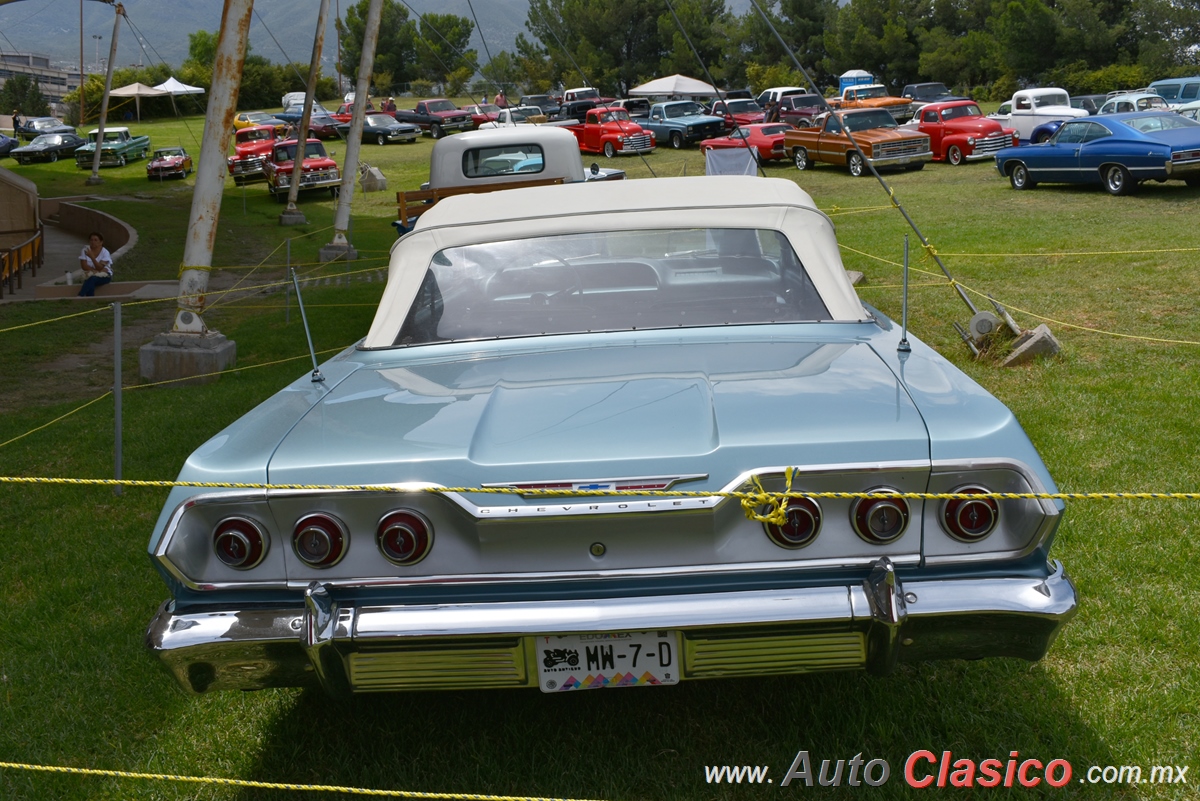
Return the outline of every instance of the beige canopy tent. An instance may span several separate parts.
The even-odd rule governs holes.
[[[629,91],[630,96],[657,96],[714,97],[718,96],[718,90],[711,85],[702,81],[679,74],[673,75],[653,80],[634,88]]]
[[[153,97],[170,95],[172,93],[136,82],[135,83],[109,91],[110,97],[134,97],[137,110],[137,118],[140,122],[140,99],[143,97]]]

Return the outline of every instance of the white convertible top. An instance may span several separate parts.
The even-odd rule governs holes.
[[[587,232],[692,228],[730,228],[778,230],[788,238],[834,321],[857,321],[869,319],[843,268],[831,220],[817,209],[810,196],[790,180],[744,176],[701,176],[556,185],[447,197],[421,216],[414,231],[397,241],[392,250],[388,284],[364,346],[385,348],[393,343],[435,253],[446,248],[516,239]]]

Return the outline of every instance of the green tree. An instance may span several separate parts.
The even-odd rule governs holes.
[[[660,75],[683,74],[706,80],[706,69],[720,88],[725,88],[728,81],[728,70],[731,65],[727,57],[730,31],[736,27],[736,21],[726,10],[725,0],[677,0],[673,3],[680,25],[668,11],[657,16],[658,37],[665,47],[657,70]],[[699,58],[688,43],[688,39],[699,54]]]
[[[48,116],[50,112],[49,105],[41,92],[37,81],[29,76],[21,74],[11,76],[0,91],[0,108],[6,113],[11,110],[17,110],[26,117]]]
[[[435,83],[456,83],[461,88],[478,67],[477,53],[467,47],[475,26],[468,18],[450,14],[425,13],[419,23],[419,36],[416,47],[417,59],[417,72],[419,76]],[[467,68],[467,78],[453,77],[456,73],[460,74],[462,68]],[[447,88],[447,94],[458,95]]]
[[[389,73],[395,83],[407,83],[417,76],[416,38],[417,33],[405,7],[395,0],[384,0],[372,72]],[[359,64],[361,57],[369,0],[361,0],[357,4],[349,6],[345,12],[345,19],[337,19],[336,26],[341,38],[342,54],[342,72],[353,81],[357,80]]]
[[[998,43],[1001,60],[1009,73],[1018,78],[1034,81],[1044,72],[1055,65],[1059,29],[1057,17],[1043,0],[1009,0],[1006,5],[1001,0],[998,4],[1001,11],[990,20],[990,27]]]
[[[497,90],[502,89],[508,94],[519,97],[521,84],[525,75],[516,56],[508,51],[501,51],[493,56],[489,62],[481,66],[480,71],[484,79],[484,85],[477,94],[494,95]]]
[[[835,77],[829,73],[829,55],[826,44],[826,31],[834,26],[838,13],[837,0],[781,0],[778,5],[763,3],[766,12],[785,43],[818,87],[828,85]],[[791,72],[796,70],[791,56],[781,45],[757,10],[752,8],[742,17],[743,35],[742,48],[748,62],[767,67],[778,63]]]
[[[849,69],[865,69],[896,92],[905,84],[918,80],[920,76],[920,55],[919,38],[929,21],[930,7],[922,0],[852,0],[838,12],[835,26],[826,36],[826,45],[829,51],[829,72],[836,76]]]
[[[192,62],[198,64],[207,65],[211,68],[215,61],[219,39],[219,32],[199,30],[188,34],[189,45],[188,50],[188,56],[184,63]]]

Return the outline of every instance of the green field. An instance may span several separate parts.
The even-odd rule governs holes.
[[[859,673],[698,682],[667,688],[547,696],[535,691],[423,693],[360,697],[343,704],[301,690],[186,696],[141,644],[144,628],[167,593],[144,550],[167,490],[8,485],[0,488],[0,762],[411,791],[602,799],[798,798],[820,790],[778,785],[799,749],[821,759],[884,758],[892,770],[886,786],[855,788],[868,797],[928,797],[954,790],[911,790],[903,781],[904,761],[918,748],[970,759],[1068,759],[1075,771],[1067,787],[1010,790],[1022,797],[1195,798],[1200,775],[1200,501],[1092,500],[1070,502],[1052,554],[1066,564],[1082,598],[1079,614],[1040,663],[1003,660],[908,665],[885,679]],[[1197,446],[1200,279],[1200,191],[1177,182],[1146,186],[1131,198],[1112,198],[1096,188],[1045,186],[1017,193],[986,162],[886,175],[902,203],[978,305],[990,294],[1028,328],[1046,320],[1065,348],[1059,357],[1008,370],[996,365],[1005,341],[976,362],[951,328],[970,314],[914,243],[910,328],[1013,408],[1064,491],[1184,492],[1200,490]],[[0,476],[111,477],[114,409],[108,398],[13,442],[9,441],[107,393],[112,383],[112,317],[105,306],[63,301],[0,305]],[[411,145],[364,145],[361,158],[384,170],[390,190],[355,198],[353,240],[363,257],[359,263],[320,265],[315,251],[328,240],[334,205],[327,196],[300,203],[311,224],[296,230],[275,224],[280,209],[260,185],[226,189],[215,256],[214,286],[268,284],[282,279],[286,237],[302,272],[341,279],[305,290],[317,350],[349,346],[365,333],[382,287],[376,276],[393,241],[394,193],[426,180],[430,139]],[[136,347],[170,326],[172,303],[124,307],[124,476],[171,480],[190,451],[310,367],[293,299],[288,322],[281,291],[222,296],[205,320],[237,341],[239,371],[203,387],[137,388]],[[876,182],[826,165],[804,174],[785,164],[766,167],[767,175],[797,181],[837,223],[847,267],[865,273],[860,296],[898,321],[904,222]],[[147,182],[143,162],[104,171],[96,205],[137,227],[141,243],[116,265],[120,279],[177,277],[193,181]],[[0,767],[0,799],[198,799],[323,798],[332,794],[47,774]],[[1192,767],[1186,784],[1091,785],[1085,779],[1089,766]],[[700,153],[665,150],[617,162],[635,179],[703,173]],[[85,173],[67,162],[17,167],[49,196],[83,193]],[[180,143],[198,155],[202,119],[134,125],[157,145]],[[774,784],[706,784],[705,765],[769,765]],[[95,314],[13,329],[91,308]]]

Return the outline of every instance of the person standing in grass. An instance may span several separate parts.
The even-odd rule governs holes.
[[[88,245],[83,248],[80,255],[80,264],[85,276],[85,280],[78,294],[83,297],[93,297],[97,288],[111,282],[113,277],[112,256],[103,244],[103,236],[98,232],[89,233]]]

